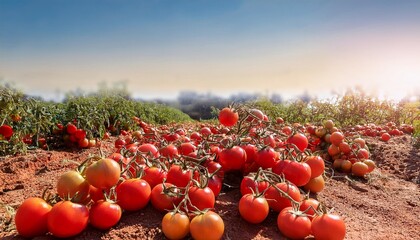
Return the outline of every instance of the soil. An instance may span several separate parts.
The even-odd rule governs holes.
[[[346,223],[347,232],[346,239],[419,239],[420,229],[420,190],[420,149],[413,147],[411,136],[394,137],[387,143],[371,138],[366,138],[378,168],[365,178],[346,177],[346,174],[337,173],[327,181],[325,190],[314,196],[330,208],[334,208],[333,212],[342,216]],[[76,164],[70,161],[81,162],[91,154],[96,154],[97,150],[74,150],[63,151],[49,151],[39,150],[31,151],[24,155],[0,159],[0,202],[16,210],[25,198],[33,196],[40,196],[44,188],[54,188],[58,176],[67,170],[74,168]],[[225,226],[224,239],[284,239],[277,228],[276,219],[278,215],[272,211],[262,224],[253,225],[242,220],[239,214],[237,205],[241,195],[238,188],[223,190],[216,203],[216,210],[224,220]],[[150,204],[144,209],[137,212],[125,212],[119,224],[106,233],[89,227],[74,239],[166,239],[160,229],[160,223],[164,213],[158,213]],[[7,215],[2,207],[0,211],[2,215],[0,230],[0,239],[20,239],[12,223],[7,223]],[[112,153],[112,142],[108,141],[103,143],[105,153]],[[239,186],[240,177],[232,176],[229,185]],[[52,239],[52,236],[44,236],[36,239]]]

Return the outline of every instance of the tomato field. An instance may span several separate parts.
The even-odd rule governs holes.
[[[1,214],[0,237],[8,239],[24,237],[44,239],[74,237],[78,239],[311,239],[416,239],[420,230],[420,190],[419,112],[418,103],[397,104],[368,98],[357,94],[344,96],[333,102],[294,102],[278,105],[263,100],[251,103],[236,103],[214,111],[215,119],[208,121],[194,121],[181,111],[158,104],[137,102],[119,95],[93,95],[85,97],[70,97],[62,103],[46,102],[25,96],[14,89],[2,86],[0,97],[0,142],[0,192]]]

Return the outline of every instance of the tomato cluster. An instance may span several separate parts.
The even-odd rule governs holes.
[[[308,192],[317,193],[324,189],[326,164],[324,158],[332,159],[334,168],[362,177],[374,169],[375,163],[369,159],[370,155],[365,140],[346,130],[340,131],[330,119],[322,125],[298,124],[287,125],[281,117],[272,122],[263,112],[257,109],[243,106],[237,108],[225,108],[220,111],[219,118],[220,125],[211,124],[171,125],[153,126],[133,117],[140,129],[136,131],[122,131],[115,143],[115,151],[106,157],[90,157],[76,169],[62,174],[57,181],[55,201],[32,198],[26,200],[18,210],[15,221],[19,234],[26,237],[34,237],[48,232],[57,237],[69,237],[77,235],[85,229],[88,223],[101,230],[110,229],[118,223],[124,211],[139,211],[150,203],[158,211],[167,213],[162,220],[162,231],[168,239],[181,239],[190,234],[193,239],[220,239],[224,232],[224,222],[217,212],[215,202],[222,189],[225,176],[232,173],[241,173],[243,177],[240,186],[242,196],[238,201],[238,209],[241,217],[249,223],[256,224],[263,222],[271,211],[278,212],[277,226],[282,234],[294,240],[312,235],[317,239],[344,239],[346,226],[340,217],[329,213],[316,199],[306,197]],[[78,129],[73,122],[65,126],[57,125],[57,133],[62,135],[68,142],[77,143],[80,148],[96,145],[96,141],[86,139],[86,130]],[[34,216],[24,221],[28,215]]]

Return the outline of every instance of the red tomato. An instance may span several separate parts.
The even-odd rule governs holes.
[[[330,137],[330,139],[331,143],[335,145],[335,146],[339,146],[340,144],[341,143],[342,143],[344,139],[344,135],[340,132],[333,132]]]
[[[21,204],[16,213],[15,217],[15,221],[16,229],[20,235],[26,238],[32,238],[38,236],[45,235],[48,231],[48,227],[47,223],[48,215],[52,207],[42,199],[33,197],[27,199]]]
[[[256,197],[252,194],[245,194],[247,195],[243,195],[239,202],[239,211],[242,218],[251,223],[256,224],[263,222],[267,217],[269,212],[269,206],[267,200],[263,197]]]
[[[249,112],[250,114],[248,118],[247,119],[248,122],[255,121],[262,121],[264,120],[264,116],[263,112],[257,109],[251,109]]]
[[[277,173],[278,174],[284,174],[285,178],[294,184],[299,187],[304,185],[308,183],[311,177],[311,169],[309,165],[307,163],[303,162],[299,162],[291,161],[290,163],[285,166],[281,173]]]
[[[305,135],[304,135],[300,133],[296,133],[288,139],[288,143],[296,145],[296,146],[299,150],[303,152],[306,149],[308,145],[308,140]]]
[[[204,212],[206,213],[195,216],[192,220],[190,224],[190,233],[192,238],[196,240],[218,240],[222,238],[224,231],[224,223],[222,218],[216,213],[211,211]]]
[[[183,239],[187,236],[190,231],[190,221],[188,216],[184,214],[171,212],[169,212],[163,217],[162,222],[162,231],[167,238],[173,240],[179,239]]]
[[[368,173],[369,169],[368,165],[363,162],[357,162],[353,164],[351,170],[353,175],[357,176],[362,177]]]
[[[151,192],[151,202],[154,207],[158,210],[163,212],[164,211],[171,210],[174,208],[174,204],[178,205],[181,199],[175,195],[178,191],[179,192],[178,188],[174,188],[174,192],[169,193],[174,195],[175,196],[169,196],[171,195],[164,194],[163,190],[164,190],[163,186],[164,184],[166,188],[173,187],[174,185],[170,183],[160,183],[153,188]]]
[[[309,156],[304,160],[306,160],[305,163],[306,163],[310,166],[311,170],[311,177],[309,178],[314,178],[319,176],[324,173],[325,168],[325,164],[323,159],[319,156]]]
[[[13,135],[13,131],[12,127],[11,127],[8,125],[3,125],[1,126],[0,127],[0,134],[4,136],[7,140],[9,138]]]
[[[291,239],[304,239],[311,234],[311,220],[307,216],[303,214],[299,211],[294,211],[291,207],[287,207],[280,212],[277,219],[277,225],[281,233],[285,236]]]
[[[66,130],[68,134],[72,135],[76,133],[77,129],[77,128],[74,124],[68,123],[70,124],[67,124]]]
[[[262,150],[258,151],[257,156],[255,160],[256,163],[264,169],[271,168],[274,166],[277,158],[277,154],[274,150],[274,149],[270,147],[265,147],[267,148],[261,149]]]
[[[313,218],[312,223],[311,229],[312,231],[312,235],[316,238],[314,239],[336,240],[341,240],[345,238],[346,230],[344,222],[339,216],[331,214],[322,214],[324,215],[317,216]]]
[[[182,169],[182,167],[178,165],[172,165],[168,171],[167,176],[167,181],[165,182],[171,183],[179,187],[186,187],[190,181],[192,177],[192,173],[190,169],[185,169],[187,170]]]
[[[87,167],[85,172],[87,181],[93,186],[100,189],[108,189],[112,187],[118,183],[120,176],[120,172],[121,166],[115,161],[110,159],[104,158],[93,163]]]
[[[290,200],[282,195],[277,189],[272,186],[266,191],[265,196],[269,204],[270,208],[277,212],[279,212],[285,208],[287,207],[291,207],[292,205]],[[276,184],[277,188],[278,188],[289,195],[292,199],[299,202],[301,197],[299,189],[293,184],[289,183],[283,182],[282,183],[278,183]]]
[[[139,151],[148,155],[148,156],[150,155],[156,158],[160,155],[158,150],[155,145],[147,143],[145,144],[143,144],[138,147],[138,151]]]
[[[210,178],[208,180],[208,186],[212,191],[213,192],[215,197],[217,197],[219,194],[222,188],[223,183],[223,179],[221,178],[216,174],[217,175],[214,175]]]
[[[308,218],[312,220],[315,215],[315,210],[318,210],[318,208],[320,204],[320,202],[315,199],[311,198],[307,198],[309,199],[306,199],[301,202],[299,210],[306,213],[308,216]]]
[[[121,183],[116,187],[116,191],[118,200],[117,202],[121,207],[122,209],[130,211],[134,211],[139,210],[145,207],[149,201],[151,194],[151,190],[149,184],[145,180],[139,179],[129,179]]]
[[[321,192],[325,187],[325,183],[324,179],[322,175],[319,176],[314,178],[311,178],[309,182],[305,185],[303,186],[304,188],[305,189],[311,192],[316,193]]]
[[[367,173],[368,173],[372,172],[375,168],[376,166],[375,162],[369,159],[365,160],[362,162],[365,163],[368,167],[368,169]]]
[[[210,208],[210,209],[214,208],[215,202],[215,197],[213,192],[209,187],[201,188],[193,186],[193,187],[189,188],[188,193],[188,195],[190,199],[191,204],[200,210],[205,210],[203,209]],[[189,205],[189,210],[193,210],[191,211],[197,210]]]
[[[269,187],[269,183],[265,181],[259,181],[255,179],[255,174],[250,173],[252,174],[249,175],[244,177],[241,182],[240,189],[242,195],[250,194],[254,192],[255,194],[257,191],[257,187],[258,189],[258,193],[262,193],[265,189]]]
[[[237,122],[239,118],[239,116],[237,112],[234,112],[234,109],[228,108],[224,108],[220,111],[219,116],[219,121],[223,126],[230,127],[234,126]]]
[[[162,156],[167,158],[172,159],[176,156],[178,155],[178,150],[175,145],[171,144],[168,145],[163,147],[159,150],[159,151]]]
[[[183,143],[180,145],[178,150],[181,155],[187,155],[195,151],[196,149],[196,145],[195,147],[192,143],[186,142],[187,143]]]
[[[142,177],[143,180],[147,181],[152,189],[157,185],[163,182],[163,179],[167,177],[167,173],[162,169],[157,167],[150,167],[144,169],[144,174]]]
[[[369,153],[367,149],[361,148],[363,149],[359,149],[357,153],[357,157],[360,159],[368,159],[369,157]]]
[[[351,152],[351,148],[349,144],[346,142],[341,142],[339,145],[339,150],[345,154],[349,154]]]
[[[227,149],[222,150],[219,155],[219,162],[225,172],[235,170],[241,170],[244,165],[246,161],[246,152],[242,148],[238,146],[234,146],[233,148]]]
[[[257,157],[257,154],[258,150],[256,146],[251,144],[247,144],[247,145],[240,146],[245,150],[247,158],[246,161],[246,163],[250,163],[254,162]]]
[[[101,200],[92,205],[90,209],[89,216],[90,224],[96,228],[103,230],[105,230],[109,229],[114,226],[118,223],[121,217],[122,213],[121,207],[117,204],[112,202]]]
[[[66,238],[78,235],[80,233],[85,229],[88,223],[89,216],[89,212],[88,208],[84,205],[79,204],[68,201],[62,201],[54,205],[51,210],[48,216],[48,229],[55,237]]]

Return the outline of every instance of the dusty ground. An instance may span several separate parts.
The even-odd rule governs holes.
[[[387,143],[381,142],[374,139],[367,139],[373,154],[373,158],[379,167],[366,179],[354,178],[346,179],[343,174],[338,174],[326,183],[326,189],[316,197],[330,207],[334,207],[334,212],[342,215],[346,222],[347,232],[346,239],[419,239],[420,229],[420,155],[419,150],[412,147],[410,136],[394,137]],[[26,155],[10,158],[0,159],[0,202],[8,205],[16,209],[25,198],[32,196],[39,196],[45,187],[54,187],[57,177],[63,172],[76,166],[65,160],[81,161],[87,156],[95,152],[91,150],[57,151],[51,151],[35,150]],[[240,218],[237,208],[240,193],[238,189],[223,192],[217,199],[216,209],[225,221],[225,232],[224,239],[283,239],[276,226],[276,213],[270,213],[269,217],[260,225],[249,224]],[[160,229],[160,222],[163,214],[157,212],[150,205],[140,212],[124,213],[122,219],[119,224],[108,232],[101,232],[90,227],[75,239],[165,239]],[[0,239],[19,239],[13,225],[3,224],[0,228]],[[6,216],[3,210],[2,217],[1,222],[5,221]],[[105,148],[104,152],[110,152],[112,148]],[[46,236],[38,239],[48,239],[53,237]],[[241,181],[237,177],[237,184]],[[104,145],[110,147],[110,143]]]

